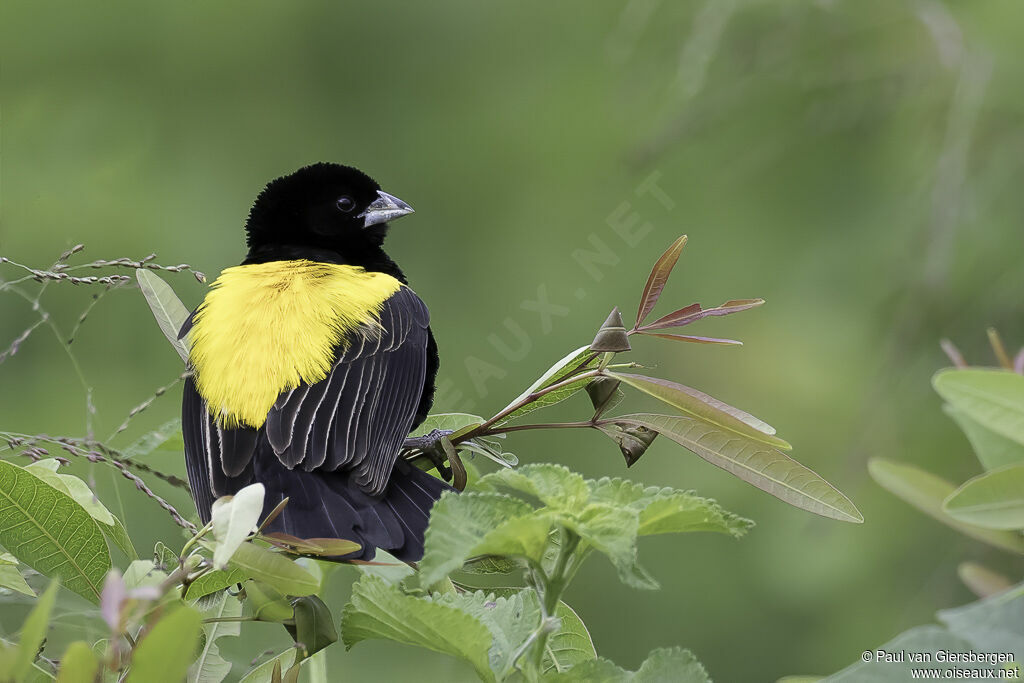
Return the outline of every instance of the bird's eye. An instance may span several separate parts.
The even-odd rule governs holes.
[[[347,213],[351,212],[355,207],[355,202],[351,197],[343,196],[337,199],[336,204],[337,208],[341,211]]]

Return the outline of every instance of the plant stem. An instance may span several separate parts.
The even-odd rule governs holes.
[[[532,430],[551,429],[589,428],[594,426],[593,422],[589,421],[578,421],[577,422],[545,423],[493,427],[482,432],[478,432],[475,436],[486,436],[510,432]]]

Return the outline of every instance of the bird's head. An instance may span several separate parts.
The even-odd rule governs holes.
[[[246,222],[247,241],[250,251],[286,246],[298,246],[333,250],[343,254],[356,254],[379,249],[387,232],[387,222],[413,212],[410,206],[396,197],[382,191],[375,181],[357,169],[332,163],[317,163],[271,181],[257,197]]]

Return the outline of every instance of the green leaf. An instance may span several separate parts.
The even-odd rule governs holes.
[[[253,615],[257,620],[262,621],[283,623],[290,621],[293,617],[293,610],[287,596],[272,586],[255,580],[247,580],[243,585],[247,600],[252,609]]]
[[[451,430],[454,434],[465,428],[481,424],[485,421],[482,417],[466,413],[436,413],[430,415],[414,430],[408,435],[411,437],[424,436],[435,430]]]
[[[215,569],[224,569],[238,548],[256,528],[262,513],[265,491],[263,484],[257,483],[244,487],[232,496],[223,496],[213,503],[212,513],[213,533],[217,543],[214,553],[213,561]]]
[[[682,411],[709,424],[759,442],[784,450],[791,450],[791,444],[775,436],[775,429],[755,417],[708,395],[686,386],[668,380],[632,374],[608,372],[609,375]]]
[[[300,596],[315,593],[319,588],[319,581],[307,571],[291,560],[279,554],[248,542],[240,545],[232,557],[230,564],[246,572],[252,577],[266,583],[287,595]]]
[[[129,459],[144,456],[158,449],[165,450],[170,450],[170,446],[174,446],[173,450],[180,451],[183,447],[183,443],[181,431],[181,421],[178,417],[165,423],[156,429],[144,435],[122,450],[121,454],[124,459]]]
[[[24,469],[5,461],[0,461],[0,543],[22,562],[50,578],[60,578],[64,586],[97,604],[104,579],[111,566],[110,554],[99,526],[86,510],[68,495],[56,489]]]
[[[229,570],[212,570],[202,575],[190,584],[185,597],[190,601],[222,590],[251,578],[250,574],[244,569],[235,567]]]
[[[937,617],[952,633],[968,642],[976,652],[996,652],[1009,653],[1019,668],[1024,657],[1024,584],[1019,584],[1006,592],[963,606],[939,611]],[[1002,668],[1001,664],[993,668]]]
[[[572,373],[597,366],[598,356],[587,345],[571,352],[552,366],[537,380],[508,405],[511,406],[527,398],[529,395],[563,381]],[[538,409],[556,404],[563,401],[584,388],[591,378],[587,377],[560,389],[547,394],[515,410],[497,423],[503,424],[511,420],[521,417]]]
[[[993,596],[1008,590],[1012,587],[1012,582],[1004,576],[982,565],[972,562],[962,562],[957,569],[958,576],[968,589],[978,596],[983,598]]]
[[[1017,530],[1024,529],[1024,464],[1018,464],[991,471],[973,478],[962,485],[943,502],[943,510],[952,517],[962,522],[990,529],[1009,530]]]
[[[668,648],[653,650],[636,672],[627,671],[605,659],[600,658],[578,664],[564,673],[550,674],[544,678],[545,683],[655,683],[663,681],[671,681],[675,683],[710,683],[711,679],[704,668],[690,651],[679,648]]]
[[[69,495],[91,515],[99,524],[104,536],[110,540],[131,560],[137,559],[138,555],[121,521],[110,513],[108,509],[100,502],[93,491],[86,483],[76,476],[57,473],[58,460],[54,459],[45,459],[26,465],[24,469],[57,489]]]
[[[157,541],[154,547],[154,562],[166,571],[170,572],[177,568],[179,564],[178,554],[173,551],[161,541]]]
[[[635,327],[639,327],[648,314],[653,310],[666,284],[670,274],[677,262],[680,254],[688,239],[686,235],[682,235],[670,245],[668,249],[660,256],[653,267],[641,296],[636,319]]]
[[[425,550],[420,566],[420,579],[423,585],[430,586],[444,578],[448,573],[461,567],[465,560],[475,556],[492,555],[527,558],[536,561],[542,557],[551,527],[551,519],[536,513],[530,505],[513,497],[492,493],[468,493],[457,494],[446,492],[432,510],[430,524],[425,535]]]
[[[723,533],[739,537],[753,526],[753,522],[722,509],[715,501],[669,488],[648,487],[623,479],[604,478],[588,482],[592,500],[627,507],[639,512],[638,536],[671,533],[709,531]]]
[[[720,429],[701,420],[686,417],[649,414],[633,414],[606,421],[627,426],[643,426],[656,431],[686,448],[707,461],[791,505],[825,517],[856,523],[863,522],[863,517],[849,499],[813,471],[779,451],[730,431]]]
[[[313,595],[296,598],[292,600],[294,627],[288,627],[296,643],[302,645],[305,657],[310,657],[337,641],[338,637],[330,610],[319,597]]]
[[[979,461],[986,470],[993,470],[1010,464],[1024,463],[1024,446],[982,425],[959,409],[950,404],[946,404],[942,407],[946,413],[951,416],[967,437]]]
[[[126,587],[130,589],[145,586],[159,586],[167,577],[167,573],[157,568],[154,562],[150,560],[137,560],[130,563],[123,576],[123,581]]]
[[[188,363],[188,346],[185,339],[178,340],[178,335],[182,326],[189,315],[189,311],[181,302],[167,283],[148,269],[136,269],[136,277],[142,292],[162,332],[175,349],[184,362]]]
[[[46,636],[51,613],[55,602],[59,582],[53,581],[39,598],[35,605],[28,615],[22,627],[12,677],[16,681],[22,681],[29,673]]]
[[[92,683],[99,669],[99,663],[89,644],[84,641],[75,641],[69,646],[60,660],[60,667],[56,679],[58,683]]]
[[[201,616],[199,612],[187,606],[182,606],[157,622],[150,632],[139,641],[132,657],[132,664],[126,679],[127,683],[150,683],[154,681],[179,681],[185,678],[196,651],[201,631]]]
[[[1024,376],[1003,370],[969,368],[965,369],[949,369],[938,372],[933,379],[934,388],[946,401],[978,423],[994,432],[1020,444],[1024,444]]]
[[[342,638],[347,649],[362,641],[372,639],[386,639],[421,647],[463,659],[471,664],[479,677],[485,681],[495,681],[488,654],[495,637],[485,625],[462,609],[438,602],[431,598],[419,598],[406,595],[398,588],[377,577],[364,575],[354,585],[350,604],[345,607],[342,618]]]
[[[900,683],[914,679],[911,670],[925,668],[939,670],[938,678],[943,678],[943,673],[955,670],[963,671],[963,664],[933,661],[925,664],[910,661],[898,662],[887,662],[873,658],[878,650],[894,653],[934,653],[941,650],[953,653],[966,653],[972,649],[968,642],[945,629],[934,625],[928,625],[910,629],[884,644],[866,650],[872,658],[867,662],[860,660],[826,679],[830,683]],[[993,648],[983,647],[984,651],[993,651]]]
[[[557,510],[577,510],[587,503],[590,495],[586,480],[580,475],[561,465],[541,463],[525,465],[515,470],[500,470],[482,477],[477,484],[477,490],[499,492],[505,487],[535,498],[545,505]]]
[[[0,587],[15,591],[36,598],[36,594],[27,583],[18,568],[18,559],[8,553],[0,553]]]
[[[943,501],[955,491],[954,485],[930,473],[912,466],[875,458],[869,461],[868,466],[869,473],[876,482],[891,493],[937,520],[971,537],[999,548],[1024,555],[1024,536],[1013,532],[986,529],[962,522],[951,517],[942,509]]]
[[[204,644],[196,661],[190,666],[187,679],[189,683],[220,683],[230,672],[231,664],[220,655],[217,639],[223,637],[236,637],[240,635],[240,623],[236,621],[217,621],[203,624]],[[242,605],[238,599],[225,593],[219,593],[209,607],[203,611],[203,618],[227,619],[240,617],[242,613]]]
[[[275,666],[281,670],[286,671],[290,669],[295,661],[296,653],[295,649],[291,648],[278,655],[255,667],[245,674],[245,676],[238,683],[272,683]],[[302,661],[300,666],[306,662]]]
[[[639,522],[639,513],[635,510],[605,503],[590,503],[580,513],[570,516],[561,516],[558,521],[576,533],[587,544],[608,557],[618,571],[620,580],[635,588],[656,589],[659,585],[637,565],[637,541]]]
[[[560,621],[560,628],[550,635],[546,644],[543,662],[543,672],[564,672],[576,665],[596,658],[597,654],[589,632],[575,611],[563,602],[559,602],[554,614]]]

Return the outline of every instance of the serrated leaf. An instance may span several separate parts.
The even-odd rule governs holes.
[[[1017,530],[1024,529],[1024,464],[1017,464],[991,471],[973,478],[962,485],[944,501],[942,508],[948,515],[962,522],[990,529],[1007,530]]]
[[[252,577],[270,585],[285,594],[295,596],[308,595],[316,592],[319,588],[319,581],[307,571],[291,560],[279,554],[248,542],[240,545],[232,557],[229,564],[246,572]]]
[[[214,553],[213,561],[215,569],[224,569],[237,549],[256,528],[262,513],[265,490],[263,484],[257,483],[244,487],[232,496],[225,496],[214,502],[212,511],[213,533],[217,543]]]
[[[639,326],[655,306],[663,290],[671,272],[678,260],[680,254],[688,239],[686,235],[682,235],[676,240],[669,247],[659,258],[653,267],[641,296],[637,314],[635,327]]]
[[[636,510],[608,503],[590,503],[577,514],[559,516],[559,522],[580,536],[581,540],[599,552],[607,556],[617,570],[621,581],[635,588],[648,589],[657,589],[658,583],[637,565],[637,541],[639,522],[639,515]]]
[[[56,599],[56,595],[59,582],[53,581],[38,599],[22,625],[14,666],[12,672],[14,680],[21,681],[27,676],[31,669],[47,633],[51,613]]]
[[[870,460],[868,464],[869,473],[878,484],[896,496],[937,520],[971,537],[999,548],[1024,555],[1024,536],[1013,532],[986,529],[962,522],[951,517],[941,509],[943,502],[955,489],[954,485],[939,477],[916,467],[875,458]]]
[[[789,504],[819,515],[839,520],[858,523],[863,522],[863,518],[852,502],[816,473],[779,451],[730,431],[723,430],[701,420],[687,417],[647,414],[635,414],[614,418],[607,421],[628,425],[641,425],[656,431],[713,464]]]
[[[232,665],[220,655],[217,639],[223,637],[236,637],[240,635],[240,623],[236,621],[218,621],[203,624],[204,643],[198,657],[188,669],[188,683],[220,683],[230,672]],[[209,607],[203,611],[203,618],[229,619],[241,617],[242,605],[238,599],[225,593],[220,593]]]
[[[715,501],[668,488],[648,487],[627,480],[603,478],[596,481],[588,481],[592,500],[627,507],[639,513],[638,535],[642,536],[669,533],[680,533],[706,531],[725,533],[739,538],[753,526],[753,522],[722,509]]]
[[[590,495],[586,480],[580,475],[561,465],[541,463],[525,465],[514,470],[501,470],[483,476],[477,484],[477,490],[499,492],[503,489],[509,489],[532,496],[553,509],[579,510],[586,503]]]
[[[470,557],[485,555],[499,555],[539,560],[543,553],[551,526],[551,520],[535,512],[529,504],[511,497],[492,493],[467,492],[460,494],[446,492],[432,510],[430,524],[425,535],[425,550],[420,566],[420,579],[424,586],[432,585],[463,564]]]
[[[934,388],[946,401],[983,426],[1019,444],[1024,444],[1024,376],[1004,370],[968,368],[964,369],[949,369],[938,372],[933,379]]]
[[[201,631],[201,616],[199,612],[187,606],[182,606],[160,620],[138,643],[133,652],[132,663],[125,683],[150,683],[154,681],[179,681],[184,679],[194,657]]]
[[[571,374],[581,369],[596,366],[597,356],[587,345],[574,350],[553,365],[537,380],[508,405],[511,406],[525,399],[533,393],[554,385],[564,380]],[[584,378],[558,390],[548,393],[510,413],[496,424],[502,424],[525,415],[541,408],[550,406],[563,401],[584,388],[590,378]]]
[[[99,668],[99,663],[89,644],[84,641],[75,641],[69,645],[64,654],[60,659],[60,665],[56,679],[57,683],[93,683]]]
[[[183,446],[181,430],[181,421],[178,417],[165,423],[156,429],[144,435],[122,450],[121,454],[124,459],[129,459],[144,456],[158,449],[166,450],[166,445],[170,443],[176,446],[175,450],[180,450]]]
[[[679,648],[667,648],[653,650],[636,672],[628,671],[605,659],[601,658],[581,663],[564,673],[555,673],[545,676],[544,683],[653,683],[670,680],[674,683],[710,683],[711,679],[704,668],[690,651]]]
[[[699,391],[672,381],[640,375],[608,372],[609,375],[694,417],[715,426],[783,450],[791,450],[791,444],[775,436],[774,428],[755,417]]]
[[[185,339],[178,339],[178,334],[189,314],[189,310],[183,305],[171,288],[164,280],[149,270],[145,269],[136,269],[136,277],[141,290],[162,332],[175,349],[184,362],[188,362],[188,346]]]
[[[72,498],[22,468],[0,460],[0,544],[26,565],[51,578],[60,578],[64,586],[97,604],[104,579],[111,566],[110,554],[99,526],[86,510]]]
[[[463,659],[471,664],[479,677],[485,681],[496,681],[490,664],[489,653],[494,637],[489,629],[480,621],[461,609],[426,598],[418,598],[403,594],[401,590],[374,576],[364,575],[354,585],[350,603],[345,607],[342,618],[342,638],[347,649],[362,641],[372,639],[388,639],[424,648]]]

